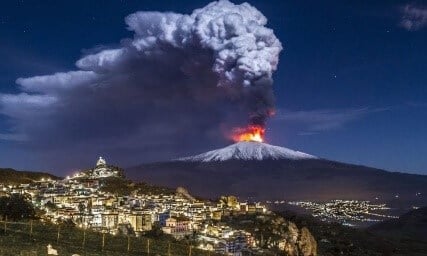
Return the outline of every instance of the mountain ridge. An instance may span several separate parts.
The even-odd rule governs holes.
[[[15,184],[30,183],[35,181],[40,180],[43,178],[48,179],[60,179],[60,177],[54,175],[46,172],[28,171],[20,171],[10,168],[0,168],[0,183],[5,184]]]
[[[244,199],[257,200],[282,200],[297,201],[301,200],[318,201],[325,201],[337,199],[380,201],[396,203],[407,209],[413,205],[427,205],[427,196],[415,196],[418,192],[427,195],[427,176],[397,172],[391,172],[377,168],[373,168],[361,165],[338,162],[316,157],[295,159],[289,158],[281,158],[277,159],[269,158],[259,160],[255,157],[245,160],[232,157],[222,161],[217,161],[209,152],[219,152],[214,150],[188,158],[176,159],[171,161],[142,164],[126,169],[127,176],[135,180],[142,180],[153,184],[171,187],[184,187],[196,194],[206,198],[213,198],[223,195],[232,194]]]

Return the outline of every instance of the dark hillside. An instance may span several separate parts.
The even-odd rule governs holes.
[[[39,181],[44,178],[45,179],[60,179],[60,178],[51,174],[43,172],[18,171],[10,168],[0,168],[0,184],[25,184],[30,183],[35,181]]]

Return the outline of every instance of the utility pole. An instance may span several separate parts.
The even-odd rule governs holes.
[[[57,234],[57,244],[59,244],[60,234],[60,225],[58,225]]]
[[[33,229],[33,220],[30,220],[30,239],[32,237]]]
[[[105,244],[105,233],[103,233],[102,238],[102,250],[104,250]]]
[[[264,238],[262,232],[261,234],[261,239],[260,243],[261,247],[262,248],[264,244]]]
[[[82,245],[83,249],[85,247],[86,233],[86,228],[84,228],[83,238]]]

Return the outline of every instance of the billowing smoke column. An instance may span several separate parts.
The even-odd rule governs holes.
[[[213,2],[189,15],[173,13],[147,12],[137,12],[127,16],[125,20],[129,30],[134,32],[134,37],[122,40],[118,48],[101,50],[85,56],[75,63],[79,70],[49,75],[17,79],[22,93],[13,95],[7,94],[0,95],[0,113],[11,117],[15,126],[9,129],[26,138],[40,139],[45,144],[47,133],[74,142],[97,138],[115,138],[123,144],[142,140],[149,144],[151,139],[158,144],[161,138],[178,138],[181,131],[189,128],[203,130],[208,137],[225,125],[233,127],[251,125],[264,126],[266,119],[274,110],[274,99],[272,91],[272,73],[276,70],[280,51],[282,47],[272,30],[266,27],[267,19],[257,9],[246,3],[236,5],[228,1]]]
[[[266,119],[272,111],[274,98],[272,94],[272,73],[277,67],[279,54],[282,48],[280,41],[276,38],[272,30],[265,27],[267,20],[258,10],[246,3],[235,5],[227,1],[214,2],[203,8],[195,10],[191,15],[185,15],[173,13],[145,12],[138,12],[130,15],[125,19],[129,29],[135,32],[134,40],[124,41],[122,49],[106,50],[99,53],[87,56],[77,62],[78,67],[84,70],[102,73],[112,71],[127,62],[140,58],[157,58],[174,51],[179,51],[190,56],[203,55],[209,52],[212,58],[205,58],[212,70],[217,76],[217,85],[235,91],[236,97],[243,97],[250,116],[250,121],[254,124],[263,125]]]

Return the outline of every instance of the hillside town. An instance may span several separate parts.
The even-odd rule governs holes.
[[[157,228],[177,239],[188,237],[195,237],[201,249],[213,251],[230,255],[240,255],[243,250],[256,250],[259,243],[252,234],[242,230],[234,229],[218,221],[225,216],[240,214],[253,214],[257,213],[268,214],[266,207],[257,203],[239,202],[235,196],[222,197],[218,202],[196,200],[184,188],[178,188],[175,193],[140,193],[137,189],[129,195],[121,195],[117,193],[105,192],[103,188],[107,179],[123,179],[123,174],[121,170],[108,165],[105,159],[100,157],[93,169],[79,172],[62,180],[42,179],[33,183],[16,185],[1,185],[0,190],[3,195],[16,193],[28,196],[34,206],[43,211],[43,220],[55,223],[71,222],[81,228],[88,228],[96,231],[113,234],[122,234],[140,236]]]

